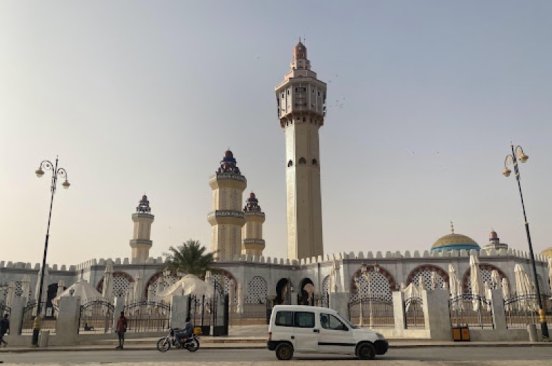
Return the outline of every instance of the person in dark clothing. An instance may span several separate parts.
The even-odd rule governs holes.
[[[3,318],[0,321],[0,344],[3,344],[5,348],[7,345],[7,343],[3,338],[8,331],[9,333],[10,326],[8,316],[8,314],[5,314]]]
[[[177,336],[180,343],[181,342],[187,338],[192,336],[193,332],[193,324],[189,316],[186,318],[186,322],[183,329],[177,332]]]
[[[118,349],[123,349],[124,343],[124,338],[127,328],[128,321],[126,317],[125,316],[123,311],[121,311],[121,313],[116,325],[116,332],[118,335],[119,345],[115,348]]]

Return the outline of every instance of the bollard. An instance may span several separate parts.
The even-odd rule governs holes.
[[[40,333],[39,340],[38,345],[39,343],[39,347],[44,348],[48,346],[50,331],[41,331]]]
[[[536,326],[535,324],[528,324],[527,327],[527,329],[529,337],[529,341],[532,342],[537,342],[538,340]]]

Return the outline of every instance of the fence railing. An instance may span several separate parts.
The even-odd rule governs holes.
[[[351,321],[355,324],[372,327],[373,328],[384,328],[388,327],[390,328],[394,327],[394,314],[392,301],[386,298],[375,296],[365,297],[361,299],[349,302],[349,313]]]
[[[81,305],[80,309],[79,328],[79,333],[107,333],[112,330],[114,306],[109,302],[101,300],[94,300]]]
[[[504,301],[504,309],[506,317],[506,322],[507,328],[512,329],[524,328],[529,324],[537,324],[539,321],[537,312],[538,308],[536,294],[528,294],[526,295],[515,296]]]
[[[146,301],[141,301],[133,303],[124,306],[125,315],[128,319],[127,331],[132,332],[137,332],[160,331],[168,328],[170,320],[170,305],[164,302]]]
[[[423,302],[422,298],[418,297],[410,297],[405,299],[403,304],[404,308],[405,322],[405,328],[409,329],[416,328],[425,328],[425,318],[423,308]]]
[[[449,300],[449,308],[451,323],[452,327],[461,326],[465,326],[484,329],[487,328],[493,329],[494,325],[492,313],[492,305],[490,300],[478,295],[468,294],[462,294],[464,295],[454,297]]]

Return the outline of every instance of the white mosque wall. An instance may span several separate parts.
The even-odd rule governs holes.
[[[448,264],[453,264],[461,281],[469,271],[469,253],[465,251],[433,252],[416,250],[401,252],[343,252],[298,260],[270,257],[242,255],[231,261],[217,262],[214,266],[225,270],[234,278],[236,286],[240,285],[243,292],[243,297],[247,297],[248,284],[257,276],[257,281],[266,281],[266,291],[269,298],[274,297],[278,280],[289,279],[297,292],[302,279],[309,278],[315,286],[315,293],[319,294],[323,286],[323,282],[331,273],[335,262],[339,268],[338,284],[344,293],[350,290],[354,276],[363,264],[370,266],[376,265],[392,279],[393,290],[397,290],[401,284],[408,285],[409,276],[420,267],[437,268],[448,274]],[[49,271],[45,287],[63,280],[67,287],[82,278],[97,288],[102,280],[107,260],[112,260],[114,272],[126,276],[130,284],[139,276],[142,281],[141,293],[145,294],[148,283],[164,269],[164,258],[150,258],[143,264],[131,264],[129,258],[91,259],[75,265],[48,265]],[[515,264],[522,264],[531,277],[531,267],[528,253],[510,248],[498,250],[480,250],[479,257],[481,265],[489,265],[498,268],[508,280],[512,292],[515,285],[513,271]],[[27,274],[30,278],[31,299],[36,297],[35,291],[40,265],[22,262],[0,261],[0,286],[5,286],[12,281],[22,281]],[[551,293],[547,282],[548,274],[546,258],[536,254],[537,272],[540,278],[541,292],[545,294]]]

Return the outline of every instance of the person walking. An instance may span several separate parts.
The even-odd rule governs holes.
[[[0,344],[3,344],[5,348],[6,347],[8,343],[3,339],[6,333],[9,332],[10,326],[8,316],[8,314],[5,314],[3,318],[0,321]]]
[[[120,316],[117,321],[116,327],[116,331],[118,335],[118,337],[119,345],[115,348],[118,349],[123,349],[124,343],[124,338],[127,327],[128,321],[124,314],[124,311],[121,311]]]

